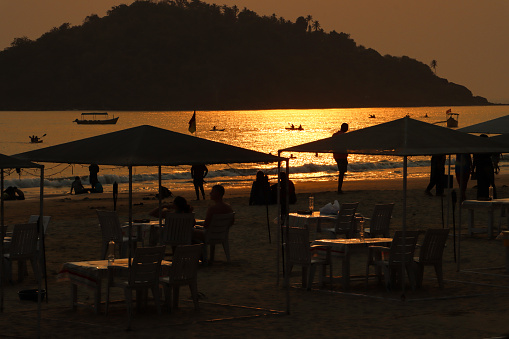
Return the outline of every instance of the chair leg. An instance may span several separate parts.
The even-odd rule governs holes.
[[[163,285],[165,300],[165,305],[169,313],[171,313],[172,307],[172,286],[168,284],[164,283]]]
[[[444,289],[443,278],[442,263],[439,263],[434,265],[435,266],[435,270],[436,274],[440,289]]]
[[[309,270],[307,284],[306,288],[308,289],[306,290],[311,290],[313,283],[314,277],[316,270],[316,266],[318,265],[310,265]]]
[[[179,294],[180,286],[177,285],[173,287],[173,304],[172,306],[174,309],[178,309],[179,299]]]
[[[125,298],[127,307],[128,319],[128,325],[127,329],[130,330],[131,330],[132,315],[133,311],[133,307],[132,302],[133,304],[132,297],[132,290],[131,290],[127,288],[123,291],[125,291]]]
[[[308,284],[308,267],[306,266],[302,266],[302,286],[303,288],[307,288]]]
[[[227,260],[227,262],[230,262],[230,254],[229,243],[228,241],[224,241],[222,245],[223,245],[223,247]]]
[[[103,241],[101,252],[101,256],[102,260],[105,260],[106,258],[107,250],[109,241],[105,242]]]
[[[210,262],[212,263],[214,261],[215,255],[215,244],[211,244],[209,245],[210,249]]]
[[[194,305],[196,311],[199,311],[199,302],[197,286],[197,282],[198,281],[194,280],[189,285]]]
[[[155,302],[158,314],[161,315],[160,295],[159,291],[159,287],[158,285],[151,287],[153,297]]]

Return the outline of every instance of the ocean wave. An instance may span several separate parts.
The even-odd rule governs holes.
[[[210,171],[206,178],[232,182],[253,180],[259,168],[244,168],[229,167]],[[353,162],[349,163],[348,168],[349,172],[357,173],[379,171],[390,169],[398,169],[403,167],[403,161],[394,161],[383,160],[375,162]],[[335,165],[309,163],[299,166],[294,166],[289,169],[292,174],[308,175],[313,178],[313,173],[324,176],[334,175],[337,171],[337,166]],[[4,187],[15,186],[21,188],[31,188],[40,186],[39,177],[20,177],[20,178],[5,179]],[[52,188],[70,187],[75,176],[44,178],[44,186]],[[162,172],[162,181],[185,182],[191,182],[190,172],[178,170],[173,172]],[[129,179],[128,175],[122,175],[106,173],[98,176],[99,181],[104,185],[110,185],[116,182],[120,184],[128,183]],[[148,182],[154,182],[158,180],[158,174],[156,173],[133,174],[133,182],[137,183]],[[428,160],[408,160],[408,167],[430,167],[430,161]],[[264,172],[273,178],[277,173],[277,167],[264,168]],[[81,177],[84,186],[90,185],[87,175]],[[500,164],[504,167],[509,166],[506,164]]]

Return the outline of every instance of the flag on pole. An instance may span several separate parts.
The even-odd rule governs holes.
[[[194,111],[193,115],[189,122],[189,126],[188,129],[190,133],[195,133],[196,131],[196,111]]]

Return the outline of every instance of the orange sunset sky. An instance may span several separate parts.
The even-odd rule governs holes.
[[[376,50],[383,55],[408,56],[428,64],[435,58],[437,62],[437,74],[453,82],[467,86],[474,94],[485,97],[492,102],[509,104],[509,45],[507,41],[509,34],[509,0],[412,0],[353,0],[206,0],[209,3],[236,5],[241,9],[246,7],[262,15],[277,15],[293,22],[299,16],[311,15],[327,33],[332,30],[348,33],[359,44]],[[81,24],[86,16],[93,14],[104,16],[111,7],[122,3],[129,4],[134,1],[120,0],[0,0],[0,50],[8,47],[14,38],[25,36],[35,39],[45,32],[66,22],[76,25]]]

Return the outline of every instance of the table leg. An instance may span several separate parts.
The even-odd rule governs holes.
[[[77,309],[77,285],[73,283],[71,283],[71,307],[72,311],[76,311]]]
[[[350,254],[347,246],[345,249],[345,255],[343,256],[342,271],[342,279],[345,290],[349,290],[350,270]]]
[[[492,208],[489,209],[488,224],[488,239],[492,239],[492,235],[494,222],[494,209]]]
[[[96,314],[99,314],[100,312],[101,294],[102,281],[100,278],[97,283],[97,285],[94,292],[94,306]]]
[[[474,210],[472,209],[468,209],[469,214],[468,227],[468,232],[469,236],[472,236],[473,234],[474,216]]]

